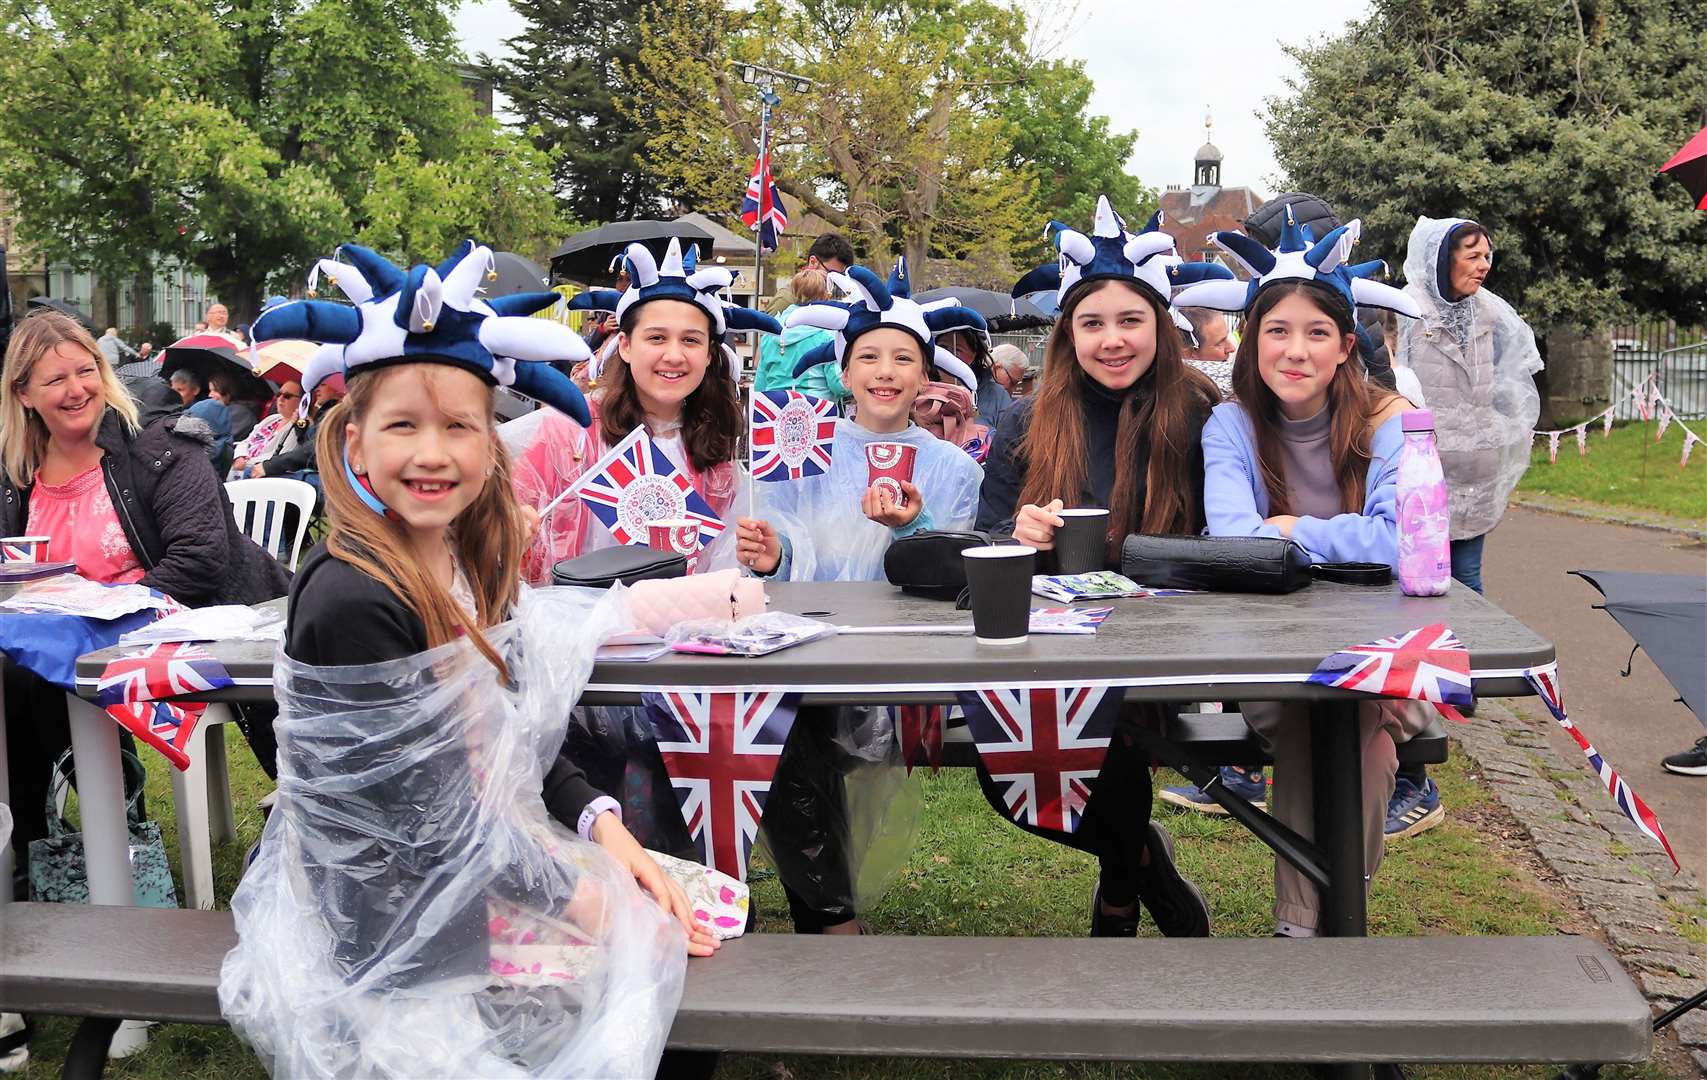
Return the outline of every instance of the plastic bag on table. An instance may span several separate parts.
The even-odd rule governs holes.
[[[459,641],[404,660],[368,666],[313,668],[276,655],[280,789],[258,853],[232,901],[240,943],[225,958],[220,981],[221,1012],[275,1075],[298,1077],[555,1076],[648,1076],[655,1068],[681,992],[686,957],[681,930],[607,854],[549,819],[540,796],[545,768],[563,742],[566,713],[590,675],[595,647],[620,622],[615,597],[583,590],[524,591],[513,620],[488,635],[510,665],[510,686],[468,644]]]

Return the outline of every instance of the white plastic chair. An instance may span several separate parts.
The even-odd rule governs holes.
[[[295,571],[317,497],[314,487],[303,481],[280,477],[266,477],[228,481],[225,486],[233,508],[233,516],[240,529],[269,553],[281,553],[287,506],[295,506],[298,511],[294,534],[290,539],[289,569]]]

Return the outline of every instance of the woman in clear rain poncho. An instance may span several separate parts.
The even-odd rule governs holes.
[[[1437,444],[1450,494],[1452,575],[1457,580],[1480,593],[1483,541],[1502,516],[1508,500],[1527,467],[1541,400],[1532,377],[1543,368],[1532,330],[1506,301],[1482,286],[1493,264],[1491,237],[1483,226],[1465,219],[1420,217],[1411,233],[1405,261],[1406,292],[1422,308],[1422,317],[1399,326],[1397,363],[1413,369],[1435,416]]]
[[[972,314],[949,303],[924,307],[891,290],[867,268],[855,267],[834,279],[856,301],[806,304],[790,314],[790,322],[834,331],[834,359],[854,400],[854,416],[836,421],[829,470],[824,474],[757,485],[756,517],[740,519],[740,560],[757,574],[797,581],[881,581],[884,556],[893,540],[927,529],[965,530],[975,515],[982,470],[965,451],[912,423],[913,402],[933,378],[928,356],[949,367],[964,366],[931,345],[934,334]],[[917,787],[906,786],[892,720],[885,708],[802,709],[767,798],[763,834],[782,881],[797,932],[856,933],[863,929],[857,917],[906,854],[919,804]],[[914,451],[912,480],[899,483],[900,501],[891,489],[871,482],[867,450],[877,444],[898,444]]]
[[[624,828],[617,805],[562,754],[566,714],[588,678],[597,645],[621,624],[620,597],[571,590],[531,593],[514,576],[530,523],[509,486],[509,460],[494,436],[493,386],[505,383],[587,420],[585,400],[547,361],[584,353],[576,336],[555,323],[519,317],[555,301],[551,293],[475,300],[492,254],[470,243],[442,265],[402,271],[367,249],[344,247],[345,262],[321,262],[356,306],[304,302],[273,307],[256,322],[257,334],[331,342],[302,376],[306,388],[341,367],[350,389],[317,436],[331,532],[294,579],[286,636],[275,659],[280,789],[256,856],[232,900],[239,943],[226,958],[220,977],[221,1012],[275,1074],[295,1077],[648,1076],[656,1067],[679,999],[687,950],[706,955],[716,946],[682,894]]]

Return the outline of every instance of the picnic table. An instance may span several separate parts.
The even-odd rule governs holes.
[[[1534,693],[1522,672],[1553,662],[1553,646],[1478,594],[1455,584],[1444,598],[1407,598],[1395,586],[1371,588],[1322,582],[1285,596],[1207,593],[1108,601],[1116,610],[1095,635],[1033,635],[1021,646],[983,646],[957,628],[969,626],[970,616],[948,604],[909,596],[884,583],[780,583],[767,586],[771,608],[852,627],[943,627],[941,633],[835,635],[753,660],[671,653],[643,663],[598,663],[582,697],[582,704],[625,704],[664,690],[757,690],[798,692],[803,704],[953,704],[958,690],[1042,686],[1119,686],[1128,701],[1299,700],[1310,703],[1316,776],[1331,778],[1318,801],[1317,841],[1326,869],[1324,934],[1361,937],[1366,931],[1357,704],[1367,696],[1307,682],[1321,659],[1344,648],[1434,623],[1449,625],[1468,649],[1477,696],[1520,696]],[[235,682],[231,688],[185,700],[271,700],[272,643],[234,642],[207,645]],[[123,649],[105,649],[79,658],[77,693],[92,698],[100,673]],[[85,829],[122,828],[122,817],[107,823],[85,821]],[[91,864],[98,849],[123,855],[122,843],[101,847],[91,840]]]

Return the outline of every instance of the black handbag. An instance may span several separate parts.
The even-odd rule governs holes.
[[[934,599],[957,600],[967,584],[962,552],[968,548],[987,546],[993,541],[988,533],[977,531],[923,531],[894,541],[884,555],[885,578],[908,594]]]
[[[664,552],[638,545],[625,545],[598,550],[558,562],[552,570],[553,585],[607,588],[619,581],[626,585],[643,580],[684,577],[687,573],[687,559],[682,553]]]
[[[1130,534],[1122,544],[1121,573],[1141,584],[1159,588],[1177,588],[1208,591],[1282,594],[1302,588],[1313,580],[1308,552],[1292,540],[1276,537],[1234,537],[1170,536]]]

